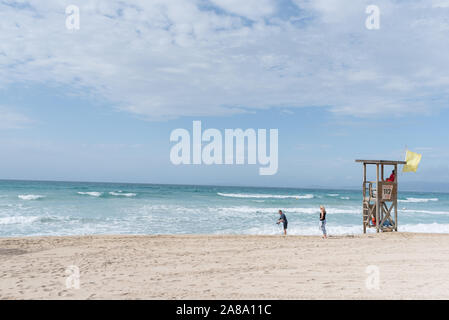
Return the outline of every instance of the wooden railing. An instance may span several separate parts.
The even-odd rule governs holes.
[[[374,181],[365,181],[363,186],[364,200],[367,200],[376,199],[377,195],[377,183]],[[368,194],[367,196],[367,192],[368,190]]]

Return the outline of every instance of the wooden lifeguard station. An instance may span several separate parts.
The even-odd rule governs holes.
[[[363,232],[366,233],[366,229],[369,228],[375,227],[377,232],[384,231],[398,231],[398,209],[397,205],[398,185],[398,165],[407,163],[404,161],[380,160],[355,160],[356,162],[363,163]],[[386,181],[384,176],[385,166],[393,166],[395,173],[395,177],[394,181]],[[376,165],[376,181],[371,181],[367,180],[367,165]],[[392,212],[394,212],[394,220],[392,217]]]

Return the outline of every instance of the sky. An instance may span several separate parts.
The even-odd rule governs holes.
[[[351,1],[350,7],[345,0],[162,0],[140,1],[7,1],[0,2],[0,179],[21,179],[261,186],[294,187],[329,187],[360,186],[362,177],[361,165],[353,161],[360,158],[404,160],[406,148],[424,154],[418,173],[401,173],[398,179],[411,188],[449,191],[449,148],[447,120],[449,113],[449,0],[395,1],[389,0]],[[260,176],[259,165],[173,165],[170,161],[170,133],[177,128],[184,128],[191,132],[194,120],[201,120],[203,129],[279,129],[278,171],[275,175]],[[365,26],[367,5],[375,5],[379,7],[380,29],[370,30]],[[71,4],[79,8],[79,29],[68,29],[66,8]]]

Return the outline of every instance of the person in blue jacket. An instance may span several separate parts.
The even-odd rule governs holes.
[[[288,221],[286,215],[281,211],[283,210],[279,210],[280,217],[277,222],[277,224],[283,223],[284,231],[284,235],[287,235],[287,231]]]

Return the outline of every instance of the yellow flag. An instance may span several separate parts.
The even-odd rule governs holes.
[[[404,160],[408,163],[403,166],[403,172],[416,172],[418,168],[418,166],[421,160],[422,156],[423,155],[413,152],[407,150],[406,155],[406,159]]]

